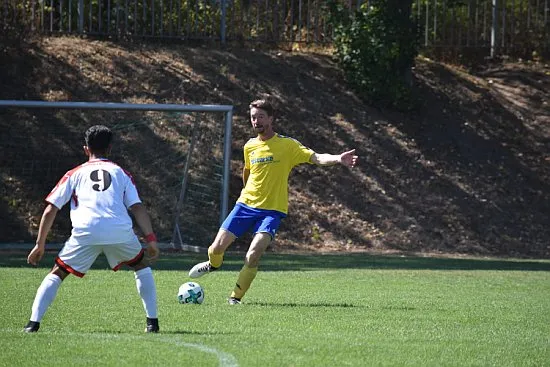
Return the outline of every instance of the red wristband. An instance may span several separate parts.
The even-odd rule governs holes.
[[[147,243],[153,242],[157,242],[157,238],[155,234],[153,232],[145,236],[145,239]]]

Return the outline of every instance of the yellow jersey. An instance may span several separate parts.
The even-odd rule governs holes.
[[[255,138],[250,139],[244,146],[244,156],[245,168],[250,170],[250,174],[238,200],[236,201],[253,208],[275,210],[287,214],[288,210],[288,180],[290,173],[295,166],[304,163],[309,163],[314,151],[304,146],[296,140],[276,133],[272,138],[265,141]]]

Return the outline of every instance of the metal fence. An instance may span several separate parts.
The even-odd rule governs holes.
[[[491,57],[497,54],[522,54],[535,51],[546,52],[550,51],[550,0],[430,0],[426,1],[414,0],[413,9],[417,22],[422,29],[423,47],[440,48],[452,48],[464,50],[481,48],[489,50]]]
[[[274,43],[289,42],[316,44],[326,44],[332,42],[332,29],[327,20],[327,0],[0,0],[0,17],[2,33],[15,32],[22,34],[66,34],[194,40],[210,40],[222,42],[249,41]],[[412,0],[412,13],[419,26],[424,47],[447,48],[489,48],[492,54],[511,52],[528,49],[546,51],[550,50],[550,0]],[[369,10],[369,0],[341,0],[352,10]]]
[[[23,33],[72,34],[124,37],[123,36],[171,39],[194,40],[212,40],[229,41],[250,40],[272,42],[286,41],[319,43],[330,42],[331,31],[326,21],[325,0],[22,0],[3,0],[0,10],[4,29],[18,30]]]

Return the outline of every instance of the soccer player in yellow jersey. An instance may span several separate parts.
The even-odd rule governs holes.
[[[235,287],[229,298],[229,304],[240,304],[241,300],[249,288],[256,275],[261,257],[275,236],[281,220],[286,216],[288,209],[288,180],[291,170],[299,164],[308,163],[324,166],[338,164],[354,167],[358,158],[353,149],[336,155],[328,154],[319,154],[304,146],[294,139],[278,134],[273,129],[274,107],[267,100],[255,100],[250,105],[250,120],[257,137],[249,140],[244,147],[243,189],[236,205],[222,224],[213,242],[208,249],[209,260],[195,265],[189,272],[190,278],[197,278],[221,267],[226,249],[239,237],[249,230],[255,233],[245,257],[244,265],[239,274]]]

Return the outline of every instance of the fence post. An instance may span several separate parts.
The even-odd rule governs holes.
[[[226,40],[226,0],[220,0],[221,12],[220,36],[221,44],[225,46]]]
[[[490,57],[493,58],[496,56],[496,50],[497,44],[496,40],[498,24],[498,0],[492,0],[492,16],[491,37],[491,44]]]
[[[544,15],[544,25],[546,26],[548,23],[548,14],[550,10],[550,6],[548,0],[545,0]]]
[[[429,41],[429,6],[430,2],[428,1],[426,1],[426,10],[425,31],[425,35],[424,46],[427,47],[428,47]]]
[[[78,5],[78,32],[79,34],[83,34],[84,22],[84,0],[79,0]]]

